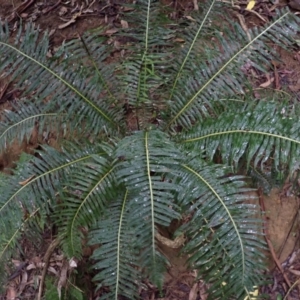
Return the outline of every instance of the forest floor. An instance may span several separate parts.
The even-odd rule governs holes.
[[[122,8],[122,1],[66,0],[39,1],[31,0],[0,0],[0,16],[1,20],[8,19],[12,28],[17,28],[21,19],[23,23],[32,22],[39,26],[42,32],[46,30],[50,33],[51,39],[50,48],[55,49],[64,41],[76,38],[81,35],[87,30],[104,25],[108,26],[107,35],[113,35],[122,24],[118,14]],[[295,283],[295,287],[291,291],[286,299],[300,299],[300,233],[299,226],[300,222],[299,207],[300,203],[298,195],[294,195],[288,182],[281,190],[273,189],[270,194],[261,196],[265,208],[269,242],[269,270],[271,278],[271,283],[260,289],[259,294],[265,293],[272,299],[282,299],[289,290],[289,286]],[[145,300],[149,299],[174,300],[206,300],[206,285],[202,280],[195,281],[197,274],[192,271],[188,271],[185,264],[186,258],[179,255],[179,249],[171,249],[162,245],[163,251],[170,259],[170,267],[166,276],[162,296],[150,283],[146,282],[147,290],[141,288],[141,298]],[[23,254],[23,259],[14,261],[15,270],[10,277],[4,295],[0,295],[0,299],[12,300],[17,299],[35,299],[37,294],[37,283],[43,268],[43,260],[52,240],[51,232],[44,232],[44,244],[33,245],[22,240]],[[295,100],[300,100],[300,51],[288,52],[278,47],[278,52],[282,61],[273,63],[274,68],[267,74],[253,73],[253,84],[257,92],[256,96],[260,98],[260,89],[273,90],[291,93]],[[282,2],[273,3],[266,1],[258,1],[251,11],[246,10],[247,1],[234,1],[233,17],[239,22],[245,30],[254,26],[263,26],[273,14],[275,8],[283,7],[289,4]],[[10,150],[0,155],[0,171],[14,166],[13,165],[23,150],[30,152],[37,147],[37,141],[33,138],[26,144],[13,146]],[[194,0],[165,0],[166,5],[172,8],[171,17],[175,19],[186,16],[198,6]],[[12,83],[0,81],[0,110],[11,108],[11,102],[18,98],[18,91]],[[63,267],[61,255],[58,249],[53,255],[48,271],[49,276],[59,277]],[[86,267],[83,263],[78,270],[87,289],[92,291],[91,278],[83,272]],[[84,254],[85,259],[91,255],[92,250],[86,247]],[[96,299],[97,295],[88,294],[86,299]],[[300,9],[300,4],[291,6]]]

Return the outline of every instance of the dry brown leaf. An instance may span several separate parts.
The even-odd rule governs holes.
[[[274,77],[269,78],[266,82],[265,82],[261,84],[260,83],[260,87],[265,88],[269,86],[270,84],[274,82]]]
[[[117,30],[119,29],[113,28],[111,29],[109,29],[105,31],[105,35],[108,35],[109,36],[119,31]]]
[[[12,263],[16,266],[14,267],[19,267],[23,262],[19,260],[13,259],[12,258]]]
[[[135,9],[132,7],[124,7],[123,6],[122,11],[127,12],[132,11]]]
[[[31,271],[29,270],[36,269],[36,265],[33,263],[29,264],[26,268],[26,270]]]
[[[23,271],[21,277],[21,283],[19,285],[18,290],[19,296],[22,293],[28,283],[28,273],[25,271]]]
[[[190,16],[186,16],[187,19],[191,21],[196,22],[196,20]]]
[[[294,85],[289,85],[289,89],[293,92],[298,92],[300,89],[300,79],[298,79],[297,83]]]
[[[94,13],[94,10],[90,9],[86,9],[81,12],[85,13],[83,14]]]
[[[297,276],[300,276],[300,271],[292,269],[288,269],[289,271],[290,272]]]
[[[206,284],[205,286],[204,282],[200,281],[202,282],[199,285],[199,296],[200,296],[202,300],[207,300],[208,296]]]
[[[76,20],[72,18],[72,19],[65,23],[58,26],[59,29],[62,29],[67,27],[73,23],[75,23]]]
[[[198,3],[197,0],[193,0],[194,10],[198,11],[199,9]]]
[[[163,244],[169,247],[170,248],[177,248],[181,247],[184,243],[185,242],[185,238],[183,234],[175,238],[175,240],[171,240],[165,237],[164,237],[158,233],[156,233],[155,236],[159,242],[160,241]]]
[[[60,11],[59,9],[58,15],[61,16],[65,15],[68,11],[67,7],[63,6],[61,6]]]
[[[189,299],[187,300],[196,300],[197,297],[198,283],[195,283],[191,289],[189,295]]]
[[[59,294],[59,299],[61,299],[61,289],[66,285],[67,279],[67,274],[69,266],[69,265],[68,261],[65,261],[61,270],[60,276],[57,286],[58,296]]]
[[[24,186],[32,180],[35,176],[36,175],[33,175],[31,176],[27,179],[18,183],[23,186]]]
[[[48,266],[48,271],[52,273],[57,276],[58,276],[58,273],[54,267],[50,266],[49,268]]]
[[[77,263],[74,258],[72,258],[69,260],[69,264],[70,268],[76,268],[77,267]]]
[[[16,300],[17,294],[16,290],[14,286],[10,286],[7,288],[6,295],[6,299],[9,300]]]
[[[121,22],[121,25],[123,29],[125,29],[129,28],[128,22],[124,20],[119,21]]]
[[[184,39],[180,38],[175,38],[174,41],[176,42],[183,43],[186,41]]]

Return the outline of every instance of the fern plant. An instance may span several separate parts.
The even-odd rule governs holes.
[[[225,17],[225,4],[211,0],[200,6],[201,10],[179,24],[169,20],[158,2],[151,0],[139,0],[121,17],[128,20],[129,28],[119,30],[115,38],[125,37],[128,42],[123,44],[121,56],[112,63],[110,57],[114,49],[104,35],[105,29],[95,30],[64,44],[49,58],[48,52],[49,40],[47,33],[41,37],[38,29],[29,24],[12,34],[7,24],[0,28],[0,68],[2,77],[14,82],[23,93],[21,99],[13,105],[13,109],[3,113],[0,129],[0,151],[5,151],[13,141],[29,140],[33,130],[38,130],[41,145],[34,155],[23,155],[12,175],[2,175],[0,206],[0,257],[3,265],[11,258],[23,235],[40,235],[46,222],[56,227],[65,254],[69,257],[81,258],[84,232],[88,231],[89,245],[98,245],[92,256],[98,288],[106,286],[101,299],[138,298],[138,288],[145,276],[161,289],[168,260],[159,249],[158,228],[169,226],[172,220],[186,218],[173,237],[184,235],[185,241],[182,251],[189,256],[188,265],[208,282],[210,299],[244,299],[254,287],[264,281],[264,246],[256,206],[250,196],[252,191],[240,169],[241,164],[247,169],[263,172],[266,165],[283,177],[298,171],[300,135],[299,113],[296,103],[285,103],[274,98],[253,100],[247,74],[243,70],[246,65],[264,72],[268,70],[276,53],[273,44],[288,48],[295,46],[294,40],[299,28],[299,19],[286,10],[278,11],[272,21],[264,27],[251,29],[247,33],[236,23]],[[56,135],[59,147],[52,147],[46,143],[48,134]],[[6,268],[0,267],[3,279]],[[220,17],[226,21],[219,23]]]

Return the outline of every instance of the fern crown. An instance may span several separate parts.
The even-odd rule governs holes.
[[[280,180],[297,171],[300,152],[300,123],[295,121],[298,116],[297,103],[286,103],[275,94],[257,101],[251,95],[249,76],[244,70],[245,64],[259,72],[267,72],[276,53],[273,44],[288,48],[292,47],[299,27],[299,19],[286,10],[278,11],[275,18],[263,27],[250,29],[246,33],[239,25],[228,18],[220,25],[217,21],[227,8],[224,3],[210,0],[181,25],[165,18],[165,9],[155,0],[139,0],[121,17],[128,20],[129,28],[119,30],[114,39],[126,38],[127,42],[121,44],[120,57],[111,64],[111,54],[116,51],[100,29],[89,32],[77,39],[65,43],[49,58],[49,39],[47,34],[40,38],[39,30],[29,24],[15,33],[13,43],[8,23],[0,28],[0,68],[2,76],[14,83],[23,92],[22,98],[4,113],[0,125],[0,145],[2,153],[15,141],[31,140],[33,130],[37,131],[41,145],[34,155],[22,155],[11,175],[1,175],[0,221],[0,260],[3,264],[10,259],[22,236],[40,234],[48,223],[57,227],[64,253],[69,257],[81,257],[83,240],[87,231],[89,245],[97,245],[92,257],[98,287],[108,286],[100,299],[118,299],[119,295],[132,299],[138,298],[138,287],[146,276],[158,287],[162,286],[168,260],[160,250],[159,232],[170,225],[172,220],[179,219],[181,224],[173,238],[183,235],[185,240],[181,251],[188,254],[188,265],[209,283],[210,299],[243,299],[258,285],[263,282],[264,245],[256,207],[248,179],[240,171],[275,174]],[[58,143],[54,146],[47,144],[48,135],[54,135]]]

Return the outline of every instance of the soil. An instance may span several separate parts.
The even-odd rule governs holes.
[[[112,30],[120,24],[119,12],[122,8],[122,0],[118,5],[114,2],[83,0],[62,1],[58,0],[49,1],[19,0],[0,0],[0,18],[9,20],[10,27],[15,28],[21,17],[23,22],[34,22],[42,31],[49,30],[51,37],[51,43],[50,47],[54,48],[60,45],[63,41],[75,38],[83,34],[86,30],[105,25]],[[293,283],[300,277],[300,238],[298,225],[300,221],[299,210],[299,197],[292,194],[288,184],[281,190],[273,189],[269,196],[263,196],[267,221],[268,235],[277,258],[284,268],[287,278]],[[195,281],[197,274],[193,271],[188,271],[185,264],[187,258],[179,255],[180,248],[173,249],[161,244],[162,251],[169,257],[170,265],[165,278],[164,296],[160,296],[158,292],[151,284],[146,282],[147,290],[141,289],[141,299],[162,299],[169,300],[174,299],[205,300],[207,287],[202,280]],[[300,52],[288,52],[278,47],[279,61],[274,62],[274,67],[268,74],[252,73],[255,97],[261,97],[261,88],[269,89],[276,93],[287,91],[292,92],[291,102],[300,100]],[[14,278],[10,280],[6,288],[6,295],[0,295],[0,299],[12,300],[18,293],[22,295],[22,299],[34,299],[37,294],[33,275],[39,275],[42,271],[42,260],[52,240],[51,233],[45,232],[44,243],[37,247],[24,240],[22,246],[24,253],[24,261],[13,261],[16,270],[19,270]],[[233,1],[237,5],[235,19],[250,29],[253,25],[264,25],[262,17],[267,19],[271,14],[272,3],[259,2],[255,8],[257,14],[245,11],[245,3]],[[19,144],[13,143],[8,150],[0,155],[0,170],[7,172],[12,167],[22,151],[32,153],[39,143],[37,137],[33,134],[29,141]],[[274,256],[270,255],[269,264],[269,272],[274,281],[269,285],[264,286],[261,291],[269,295],[271,300],[280,295],[284,295],[288,289],[288,285],[274,262]],[[13,101],[18,98],[19,93],[12,83],[4,82],[0,78],[0,110],[11,109]],[[175,18],[195,8],[193,1],[182,0],[167,3],[175,10],[170,14]],[[61,272],[63,264],[61,254],[58,250],[51,264],[53,277]],[[300,293],[297,288],[292,291],[288,299],[300,299]],[[84,251],[86,258],[93,251],[87,247]],[[84,278],[86,286],[90,286],[91,277]],[[288,4],[279,2],[278,6],[284,6]],[[19,268],[26,261],[26,268]],[[27,271],[28,266],[32,266],[31,272]],[[84,262],[79,267],[84,269]],[[88,299],[93,299],[91,294]],[[164,235],[168,237],[167,231]]]

